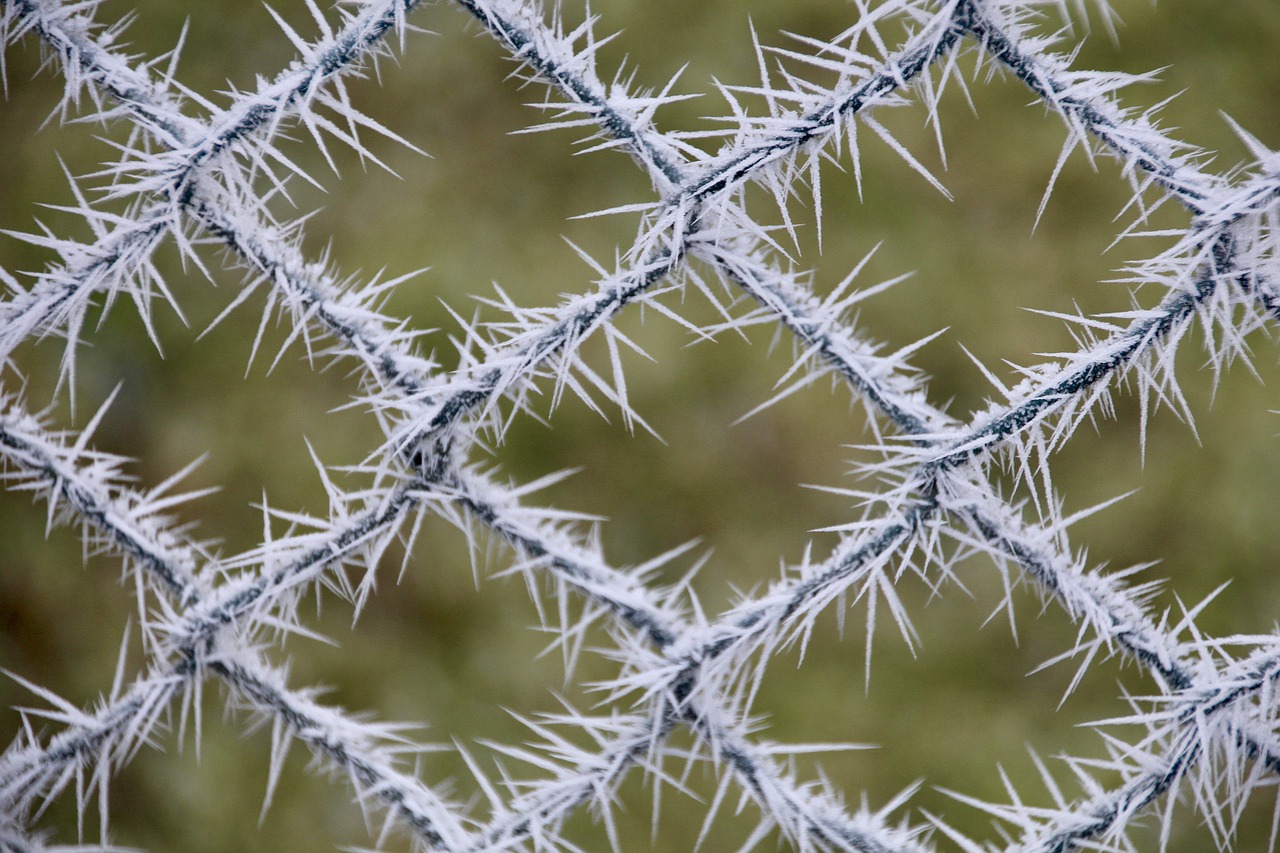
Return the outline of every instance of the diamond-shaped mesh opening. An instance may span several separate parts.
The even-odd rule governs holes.
[[[1105,756],[1101,739],[1085,725],[1094,720],[1126,714],[1129,708],[1115,696],[1116,679],[1134,674],[1113,660],[1092,665],[1085,680],[1071,690],[1077,666],[1070,660],[1045,667],[1075,637],[1075,628],[1061,613],[1042,609],[1039,595],[1026,587],[1013,593],[1017,632],[1009,627],[1002,576],[983,558],[970,558],[957,565],[964,591],[952,582],[937,592],[921,580],[910,577],[897,585],[911,618],[912,636],[908,643],[888,618],[884,602],[871,640],[871,672],[866,674],[867,608],[862,602],[823,616],[802,656],[798,647],[771,657],[752,711],[766,721],[768,737],[781,741],[861,745],[867,748],[797,755],[800,778],[824,777],[849,796],[865,794],[873,805],[886,803],[905,790],[914,790],[911,801],[921,810],[945,816],[949,823],[972,837],[991,832],[990,816],[955,801],[952,792],[994,801],[1005,797],[1001,773],[1037,803],[1044,800],[1034,755],[1058,771],[1056,755]],[[1081,792],[1066,781],[1063,788],[1077,797]],[[1023,697],[1013,709],[1008,700],[1012,694]],[[803,692],[806,702],[788,701]],[[919,737],[926,730],[937,737]]]
[[[638,415],[631,425],[605,403],[598,414],[576,399],[552,408],[552,382],[527,414],[517,415],[492,452],[506,474],[526,483],[564,471],[574,472],[528,500],[596,516],[604,554],[616,565],[640,565],[672,549],[689,548],[685,555],[654,569],[653,584],[675,584],[696,566],[688,582],[705,609],[719,611],[777,578],[783,565],[800,563],[808,549],[821,554],[833,547],[837,535],[827,530],[857,515],[852,498],[825,490],[857,482],[845,474],[865,452],[856,448],[873,440],[845,391],[824,380],[796,389],[789,377],[796,349],[764,327],[703,338],[646,305],[619,319],[614,328],[647,354],[622,351],[619,358],[626,375],[628,403]],[[687,282],[684,292],[663,295],[662,304],[695,326],[711,329],[751,309],[747,304],[713,306]],[[595,340],[582,349],[588,367],[603,376],[612,370],[607,347]],[[673,395],[669,380],[672,370],[698,377],[685,394]],[[729,301],[716,284],[716,299]]]
[[[1011,386],[1022,377],[1013,366],[1029,367],[1078,346],[1075,330],[1060,318],[1035,312],[1094,315],[1133,309],[1125,267],[1171,246],[1191,217],[1152,189],[1141,195],[1150,212],[1144,226],[1134,225],[1139,213],[1118,163],[1108,155],[1074,150],[1054,173],[1067,133],[1061,117],[1028,99],[1025,84],[998,66],[968,85],[968,96],[944,97],[935,110],[918,101],[873,113],[876,119],[936,180],[936,186],[874,133],[866,131],[857,166],[848,153],[822,165],[821,229],[808,187],[798,186],[788,208],[796,233],[774,235],[802,268],[816,270],[814,288],[825,295],[859,266],[861,282],[904,279],[886,292],[858,305],[859,328],[892,350],[938,334],[937,338],[912,355],[912,363],[930,377],[930,401],[960,419],[982,409],[997,392],[973,360]],[[757,190],[748,208],[767,221],[777,208],[773,195]],[[1153,306],[1161,294],[1148,289],[1137,294],[1141,305]],[[1116,237],[1125,228],[1170,234]],[[1018,138],[1012,150],[995,145],[993,139]],[[946,160],[937,144],[941,134]]]
[[[1194,334],[1180,356],[1180,373],[1194,420],[1190,426],[1166,410],[1149,420],[1143,454],[1134,452],[1141,442],[1139,413],[1132,397],[1117,397],[1117,421],[1100,421],[1098,431],[1084,426],[1063,451],[1055,468],[1069,511],[1077,511],[1124,494],[1129,495],[1104,513],[1081,521],[1076,536],[1096,556],[1105,555],[1116,568],[1158,560],[1144,575],[1166,579],[1154,606],[1179,611],[1179,600],[1190,607],[1227,583],[1197,622],[1216,635],[1271,631],[1275,618],[1267,604],[1275,590],[1267,559],[1254,560],[1276,548],[1269,535],[1259,535],[1255,523],[1277,485],[1273,413],[1250,411],[1246,401],[1277,382],[1276,363],[1264,357],[1252,359],[1252,370],[1234,369],[1215,380]],[[1270,345],[1260,336],[1257,347]]]
[[[323,594],[309,594],[300,606],[305,626],[323,635],[325,643],[294,637],[286,645],[292,678],[300,684],[325,684],[324,700],[383,721],[409,725],[406,736],[427,748],[415,760],[419,776],[484,815],[483,793],[475,779],[474,768],[498,778],[501,745],[522,743],[536,737],[528,722],[564,712],[567,706],[604,713],[613,707],[590,685],[616,676],[618,665],[593,651],[610,645],[608,634],[598,626],[585,630],[580,646],[555,645],[559,613],[540,613],[523,579],[504,575],[511,562],[509,549],[482,530],[473,532],[474,542],[440,518],[426,517],[409,556],[393,547],[378,570],[377,583],[353,621],[352,607]],[[563,616],[571,620],[581,619],[579,606],[571,604]],[[550,594],[540,580],[530,581],[539,596]]]

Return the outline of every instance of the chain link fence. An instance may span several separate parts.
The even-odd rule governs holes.
[[[1276,314],[1274,119],[1233,116],[1204,149],[1164,125],[1170,106],[1145,70],[1095,71],[1089,61],[1129,61],[1127,24],[1105,3],[932,2],[549,6],[515,0],[149,7],[135,20],[109,3],[2,0],[10,155],[0,311],[4,548],[0,555],[11,743],[0,758],[0,846],[14,850],[89,848],[619,849],[998,850],[1262,849],[1273,835],[1278,653],[1269,508],[1280,464],[1264,402]],[[1214,48],[1189,85],[1226,78],[1247,110],[1276,90],[1264,58],[1270,17],[1135,6]],[[1235,145],[1246,163],[1221,164],[1207,151]],[[27,198],[56,194],[34,224]]]

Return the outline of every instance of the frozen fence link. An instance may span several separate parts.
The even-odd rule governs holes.
[[[1214,376],[1251,352],[1253,334],[1280,319],[1276,241],[1280,156],[1236,126],[1254,161],[1238,171],[1210,172],[1208,155],[1159,128],[1155,114],[1126,107],[1120,92],[1145,77],[1075,67],[1085,3],[1055,5],[1067,26],[1051,38],[1041,4],[1000,0],[860,0],[838,7],[849,23],[834,39],[797,35],[794,48],[744,46],[761,70],[757,86],[717,85],[729,108],[717,131],[664,129],[658,114],[686,99],[672,82],[655,93],[634,86],[625,68],[606,68],[608,14],[527,0],[361,0],[327,8],[312,0],[271,13],[295,58],[248,87],[200,93],[178,81],[179,42],[166,57],[128,54],[101,1],[0,0],[0,57],[35,44],[65,83],[55,115],[128,130],[98,170],[71,178],[73,235],[41,224],[11,236],[49,259],[36,273],[0,265],[0,477],[7,493],[31,495],[45,510],[46,529],[77,528],[85,554],[108,559],[135,591],[139,646],[125,636],[109,691],[85,705],[13,670],[11,680],[36,697],[0,758],[0,850],[112,849],[110,791],[142,751],[201,734],[206,685],[215,684],[233,722],[271,731],[266,805],[279,789],[291,743],[300,742],[360,806],[372,844],[450,851],[583,849],[577,815],[590,813],[614,850],[637,845],[619,826],[637,779],[646,787],[659,833],[659,802],[711,778],[696,838],[678,843],[719,850],[720,820],[748,814],[733,847],[860,851],[1132,849],[1169,844],[1180,811],[1193,810],[1220,849],[1232,849],[1249,799],[1278,784],[1280,636],[1203,629],[1195,602],[1176,615],[1153,604],[1155,585],[1085,555],[1069,529],[1110,503],[1068,515],[1050,469],[1082,424],[1110,413],[1118,388],[1135,389],[1145,451],[1149,413],[1162,405],[1191,420],[1175,360],[1198,325]],[[856,312],[904,276],[867,288],[860,277],[871,255],[824,290],[798,265],[806,206],[822,243],[824,160],[846,165],[862,194],[865,141],[877,138],[941,199],[951,194],[940,174],[896,136],[889,108],[917,105],[940,127],[942,102],[999,68],[1066,128],[1037,222],[1073,151],[1116,161],[1134,216],[1120,236],[1156,232],[1167,244],[1121,272],[1141,298],[1127,311],[1061,313],[1078,346],[1019,369],[1012,384],[980,365],[997,394],[968,418],[939,406],[918,356],[935,335],[894,349]],[[629,387],[624,354],[643,351],[623,319],[649,310],[676,319],[700,341],[765,325],[793,344],[793,362],[763,410],[824,379],[864,408],[871,455],[843,490],[856,504],[825,556],[812,551],[718,613],[705,607],[690,580],[660,581],[688,546],[623,566],[607,554],[593,516],[541,507],[532,496],[560,477],[513,483],[478,460],[522,419],[544,419],[569,397],[656,435]],[[625,152],[654,192],[604,213],[639,215],[634,241],[617,247],[612,267],[579,250],[591,268],[553,303],[525,308],[515,282],[482,299],[486,319],[462,317],[449,356],[423,351],[426,330],[390,301],[411,276],[345,275],[308,249],[304,220],[285,214],[292,186],[317,185],[303,147],[336,173],[344,156],[392,172],[390,150],[421,152],[418,140],[364,105],[372,88],[422,45],[424,6],[442,6],[491,38],[540,101],[529,131],[574,130],[589,149]],[[997,566],[1011,622],[1017,585],[1029,585],[1076,626],[1075,640],[1048,662],[1077,662],[1069,693],[1105,658],[1131,663],[1142,680],[1121,687],[1127,711],[1098,722],[1104,755],[1064,755],[1065,775],[1032,758],[1052,801],[1043,805],[1004,777],[1009,803],[951,792],[998,822],[995,837],[978,837],[918,802],[919,782],[877,804],[806,769],[803,757],[862,745],[766,741],[758,699],[771,665],[809,643],[821,618],[865,605],[865,667],[884,615],[913,650],[923,620],[906,588],[919,579],[937,596],[970,583],[974,554]],[[327,507],[295,513],[263,499],[261,540],[240,551],[194,537],[183,513],[214,488],[180,489],[195,463],[149,488],[137,483],[137,461],[97,447],[97,434],[119,389],[79,428],[59,425],[61,394],[73,397],[106,309],[127,296],[150,339],[161,344],[158,304],[185,318],[162,254],[172,248],[192,272],[217,280],[212,260],[242,276],[211,322],[259,304],[262,323],[244,348],[252,360],[276,325],[312,359],[345,363],[359,385],[351,401],[377,432],[357,465],[316,464]],[[429,571],[446,552],[419,536],[437,518],[461,529],[474,556],[502,544],[501,571],[524,577],[542,627],[565,656],[567,683],[586,648],[604,642],[610,673],[583,685],[600,707],[524,717],[531,741],[485,744],[486,761],[463,742],[431,747],[303,686],[279,657],[290,638],[316,635],[303,603],[341,596],[360,614],[379,591],[378,565],[398,554],[405,573]],[[41,413],[29,345],[53,336],[65,346],[49,406]],[[460,761],[463,792],[422,770],[425,755],[442,748]],[[76,845],[49,832],[46,811],[74,799]],[[718,319],[708,324],[664,297],[703,294]],[[1186,212],[1183,226],[1155,225],[1164,203]],[[96,809],[100,844],[86,844],[85,816]],[[1100,0],[1093,14],[1110,26],[1113,11]]]

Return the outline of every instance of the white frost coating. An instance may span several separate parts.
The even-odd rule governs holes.
[[[749,93],[723,89],[730,108],[722,148],[710,155],[681,133],[659,131],[652,116],[671,94],[636,94],[599,76],[595,19],[567,32],[556,13],[522,0],[457,0],[547,91],[545,128],[581,127],[596,148],[625,150],[654,186],[637,239],[589,286],[555,306],[523,308],[499,291],[505,323],[463,330],[460,367],[446,374],[415,350],[416,332],[377,307],[398,281],[347,281],[302,254],[299,228],[274,224],[261,189],[306,176],[274,145],[282,130],[302,126],[327,159],[335,141],[380,164],[360,133],[412,145],[361,112],[343,83],[412,27],[413,0],[369,0],[329,14],[308,2],[319,35],[310,40],[280,22],[300,58],[205,121],[191,118],[171,81],[110,47],[116,35],[93,24],[97,3],[3,0],[2,42],[40,38],[65,76],[68,112],[83,93],[103,116],[128,116],[142,139],[108,170],[112,196],[134,201],[131,218],[109,216],[78,195],[93,242],[29,235],[61,257],[26,287],[0,269],[11,296],[0,305],[0,358],[31,338],[57,332],[68,340],[64,369],[72,380],[85,313],[93,299],[128,295],[150,328],[151,303],[174,301],[150,258],[169,239],[191,257],[191,229],[221,241],[255,274],[250,282],[304,339],[324,338],[327,354],[354,359],[386,439],[371,459],[378,487],[347,493],[326,478],[331,513],[320,519],[279,513],[304,530],[219,559],[164,518],[181,475],[147,493],[127,484],[128,461],[91,450],[93,423],[77,435],[51,432],[15,392],[0,387],[0,447],[10,488],[31,491],[48,504],[49,522],[80,526],[89,550],[116,552],[137,586],[148,664],[134,676],[118,671],[114,690],[92,709],[76,708],[34,683],[58,732],[38,737],[32,725],[0,757],[0,848],[43,850],[32,816],[74,782],[82,811],[178,706],[185,713],[211,675],[229,684],[234,701],[273,726],[270,792],[294,739],[347,778],[359,803],[408,831],[422,848],[443,850],[560,849],[565,818],[588,806],[612,829],[613,792],[635,768],[664,783],[664,763],[688,758],[666,743],[672,730],[687,726],[721,781],[703,835],[732,787],[757,809],[757,843],[778,828],[798,850],[931,851],[938,835],[974,852],[1000,846],[963,837],[939,819],[913,826],[893,814],[910,804],[911,789],[883,807],[851,809],[824,783],[799,780],[781,755],[815,749],[763,743],[748,721],[752,698],[775,651],[806,639],[818,615],[848,599],[868,602],[868,651],[876,613],[887,613],[910,642],[911,618],[894,585],[905,569],[939,582],[959,571],[950,555],[978,549],[1022,573],[1080,624],[1079,642],[1062,659],[1122,654],[1149,670],[1163,693],[1134,706],[1140,736],[1114,744],[1111,762],[1071,764],[1091,796],[1039,808],[1010,790],[1011,805],[971,802],[1005,822],[1009,850],[1128,849],[1130,819],[1184,785],[1216,829],[1280,768],[1275,699],[1280,637],[1206,637],[1189,616],[1172,628],[1145,604],[1149,589],[1077,559],[1048,476],[1050,457],[1125,379],[1135,385],[1145,413],[1158,401],[1185,408],[1172,365],[1185,328],[1196,322],[1213,329],[1211,359],[1219,369],[1244,350],[1245,335],[1280,316],[1273,226],[1280,190],[1276,155],[1245,135],[1257,163],[1249,177],[1229,180],[1200,170],[1201,155],[1118,105],[1113,94],[1135,77],[1077,70],[1027,25],[1036,4],[976,0],[860,2],[841,37],[775,53],[835,76],[829,88],[767,73],[769,51],[757,45],[763,81]],[[784,231],[794,188],[807,185],[821,220],[818,158],[848,148],[860,182],[859,132],[876,134],[942,193],[946,188],[874,118],[874,111],[920,98],[932,114],[965,49],[1004,66],[1065,123],[1063,158],[1076,148],[1118,159],[1136,197],[1155,187],[1194,215],[1176,246],[1131,268],[1133,283],[1163,288],[1161,304],[1120,317],[1063,316],[1083,333],[1080,349],[1031,367],[985,411],[962,424],[929,403],[910,357],[919,344],[891,353],[854,326],[850,312],[875,291],[853,289],[857,269],[826,299],[777,259],[774,224],[747,215],[744,191],[753,183],[774,194]],[[522,409],[542,379],[595,405],[607,399],[630,425],[647,426],[629,402],[619,351],[634,346],[611,321],[632,304],[668,311],[652,298],[667,287],[707,286],[687,269],[694,258],[758,303],[755,311],[725,318],[723,329],[774,323],[795,337],[798,354],[789,389],[833,376],[866,405],[884,457],[872,472],[891,486],[859,494],[875,510],[848,524],[830,556],[792,567],[766,591],[713,618],[688,605],[690,590],[657,588],[647,576],[673,553],[636,569],[618,569],[568,520],[523,500],[539,486],[506,487],[465,462],[478,435],[502,436],[501,400]],[[550,578],[557,597],[585,601],[581,620],[611,619],[623,672],[607,689],[637,702],[632,715],[600,718],[577,712],[531,724],[540,744],[499,748],[545,775],[496,785],[472,765],[491,812],[484,821],[418,779],[401,756],[420,750],[393,726],[358,719],[289,684],[259,651],[281,632],[304,631],[295,606],[302,590],[340,585],[359,604],[368,596],[377,558],[426,513],[491,528],[514,548],[516,571]],[[991,465],[1008,463],[1035,494],[1035,513],[1007,504],[991,484]],[[579,354],[593,335],[606,340],[612,370],[598,373]],[[878,28],[905,21],[910,35],[898,46],[885,44]],[[573,746],[554,726],[586,731],[593,747]],[[581,641],[571,624],[558,626],[567,650]],[[747,97],[767,102],[767,115],[748,114]],[[1108,770],[1122,781],[1109,788],[1092,781]]]

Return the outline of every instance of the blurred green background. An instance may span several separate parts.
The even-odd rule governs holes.
[[[989,393],[961,344],[1007,380],[1019,364],[1075,346],[1063,323],[1023,309],[1117,311],[1132,303],[1115,270],[1166,245],[1160,238],[1112,240],[1127,221],[1128,188],[1114,163],[1072,155],[1035,233],[1030,227],[1063,140],[1063,128],[1020,84],[977,64],[971,47],[960,59],[977,113],[954,88],[941,107],[945,169],[922,108],[911,106],[876,115],[953,193],[948,202],[884,144],[864,133],[862,196],[849,173],[825,167],[822,254],[804,197],[792,210],[802,224],[795,260],[825,291],[877,245],[861,284],[913,272],[913,278],[861,306],[860,327],[892,349],[948,328],[913,360],[931,376],[930,399],[963,418]],[[432,157],[367,136],[394,176],[334,146],[340,174],[330,173],[307,138],[285,146],[325,188],[291,184],[297,216],[308,212],[307,249],[358,279],[431,267],[396,290],[387,310],[433,332],[423,340],[445,366],[454,362],[448,306],[469,317],[497,281],[520,305],[545,305],[591,286],[592,273],[562,236],[608,264],[635,234],[634,218],[573,219],[576,215],[654,198],[645,177],[620,153],[576,155],[580,133],[512,134],[541,120],[542,89],[507,78],[515,67],[458,7],[438,2],[417,12],[403,50],[350,90],[357,105]],[[821,383],[740,424],[737,419],[770,396],[794,351],[768,328],[693,346],[685,330],[652,311],[620,320],[655,361],[628,361],[629,395],[663,442],[567,401],[546,424],[521,416],[487,462],[518,482],[571,466],[582,470],[536,500],[601,515],[604,550],[616,564],[635,564],[694,537],[711,556],[693,586],[710,612],[776,577],[781,563],[827,552],[835,536],[809,532],[858,517],[846,500],[802,485],[848,486],[869,434],[845,391]],[[825,757],[820,768],[855,805],[864,793],[873,809],[922,779],[914,804],[981,838],[997,838],[987,818],[938,789],[1003,801],[1001,766],[1028,800],[1049,803],[1028,753],[1100,755],[1100,737],[1080,724],[1126,712],[1117,679],[1139,696],[1152,686],[1137,670],[1100,662],[1059,708],[1072,665],[1028,673],[1071,645],[1076,628],[1027,589],[1016,592],[1017,642],[1002,618],[983,623],[1002,598],[999,574],[975,559],[939,597],[908,580],[902,589],[921,639],[914,655],[891,628],[877,631],[869,687],[864,691],[862,608],[851,611],[843,636],[824,618],[801,668],[792,654],[774,660],[755,708],[775,741],[853,741],[880,748]],[[266,370],[288,330],[270,327],[264,357],[248,362],[264,301],[260,293],[205,337],[194,339],[238,292],[242,276],[213,248],[204,251],[216,288],[167,246],[157,259],[187,318],[158,310],[159,353],[128,303],[86,329],[70,412],[65,392],[49,415],[56,426],[80,427],[117,385],[121,388],[94,444],[138,459],[130,473],[152,485],[207,453],[188,485],[221,489],[180,511],[226,555],[261,541],[260,503],[324,515],[326,501],[305,442],[330,466],[357,463],[381,440],[372,417],[347,405],[360,386],[344,365],[310,365],[297,345]],[[1153,419],[1142,457],[1134,401],[1121,393],[1114,418],[1083,427],[1055,463],[1053,476],[1070,512],[1135,489],[1135,495],[1075,528],[1074,544],[1113,569],[1159,559],[1147,576],[1170,578],[1155,607],[1195,601],[1230,579],[1201,622],[1212,633],[1272,631],[1280,603],[1273,501],[1280,482],[1275,416],[1276,357],[1268,338],[1256,337],[1252,373],[1238,364],[1215,388],[1195,335],[1183,344],[1180,378],[1197,420],[1194,431],[1164,410]],[[614,671],[607,657],[591,654],[567,683],[522,582],[490,578],[511,556],[497,547],[475,580],[464,535],[431,519],[399,578],[398,554],[380,568],[378,591],[353,627],[350,605],[330,595],[303,612],[335,645],[293,640],[274,657],[291,660],[294,685],[327,684],[329,701],[388,720],[423,721],[423,741],[463,744],[493,770],[485,740],[518,745],[531,736],[515,718],[596,702],[584,683]],[[161,735],[111,785],[111,841],[163,851],[266,851],[373,845],[344,784],[307,770],[304,750],[294,749],[273,806],[258,824],[270,737],[221,712],[222,690],[209,689],[202,744]],[[1127,89],[1124,103],[1147,107],[1181,92],[1160,114],[1174,136],[1218,153],[1208,168],[1223,173],[1247,157],[1224,112],[1269,145],[1280,145],[1279,17],[1271,0],[1125,2],[1115,43],[1094,20],[1075,67],[1160,72],[1159,81]],[[109,687],[120,640],[138,605],[110,555],[85,558],[75,529],[44,530],[45,509],[22,493],[0,493],[0,666],[86,706]],[[676,91],[694,93],[757,82],[751,25],[765,44],[794,46],[781,31],[829,39],[853,22],[857,7],[842,0],[595,1],[601,33],[624,31],[599,54],[604,77],[621,66],[637,87],[659,88],[683,67]],[[54,207],[74,200],[62,168],[82,177],[113,161],[128,126],[59,122],[62,76],[45,69],[32,36],[5,53],[8,91],[0,123],[0,229],[86,237],[85,224]],[[104,2],[101,21],[137,13],[125,40],[143,58],[166,53],[190,23],[177,77],[202,95],[251,86],[293,59],[288,39],[254,0]],[[648,781],[632,773],[617,812],[626,850],[691,850],[705,809],[695,798],[667,790],[653,841]],[[51,402],[63,343],[50,340],[22,348],[16,360],[32,410]],[[467,801],[478,789],[454,749],[427,754],[422,776]],[[711,93],[659,112],[662,128],[712,129],[724,103]],[[0,266],[15,273],[43,268],[49,253],[2,235]],[[1264,846],[1274,805],[1263,797],[1243,814],[1240,851]],[[18,732],[17,706],[41,702],[8,680],[0,684],[0,732]],[[1204,849],[1211,839],[1190,806],[1179,811],[1173,849]],[[64,795],[41,822],[61,842],[76,838],[74,798]],[[751,823],[725,815],[704,850],[735,850]],[[583,813],[569,832],[588,851],[608,846],[600,825]],[[714,322],[714,310],[695,294],[666,298],[695,322]],[[304,3],[284,0],[273,7],[303,33],[313,32]],[[1154,226],[1181,228],[1186,216],[1162,209]],[[715,781],[693,773],[690,791],[709,798]],[[595,364],[608,367],[604,349],[587,346]]]

